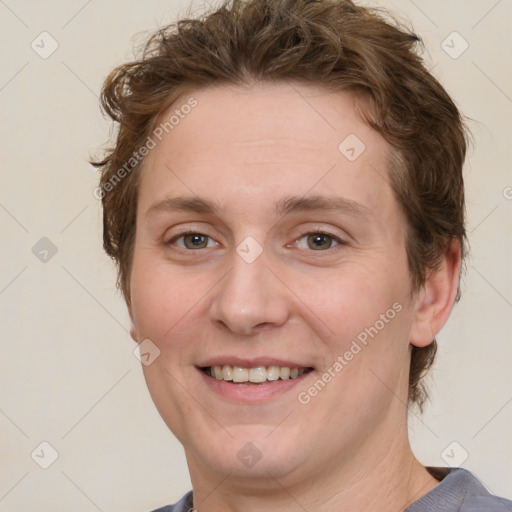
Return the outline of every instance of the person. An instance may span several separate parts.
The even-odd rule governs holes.
[[[137,343],[147,386],[160,415],[184,448],[193,489],[176,504],[158,509],[165,512],[258,510],[359,511],[511,511],[512,502],[489,494],[474,474],[463,468],[423,466],[413,453],[408,439],[407,414],[410,407],[422,409],[428,393],[422,379],[434,360],[437,336],[460,295],[460,275],[467,249],[462,171],[468,137],[463,117],[439,82],[427,71],[420,56],[421,40],[393,18],[348,0],[229,0],[199,17],[180,20],[152,34],[139,59],[117,67],[106,79],[101,98],[103,109],[119,126],[114,144],[95,164],[101,172],[98,192],[103,205],[104,249],[118,264],[118,282],[131,318],[131,335]]]

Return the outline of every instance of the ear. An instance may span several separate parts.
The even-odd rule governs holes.
[[[438,270],[433,272],[427,279],[417,296],[414,318],[410,336],[410,343],[418,347],[424,347],[430,344],[446,322],[453,307],[457,290],[461,265],[461,249],[459,241],[454,238],[448,247]]]

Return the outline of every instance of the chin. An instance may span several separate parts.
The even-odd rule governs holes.
[[[227,429],[233,436],[232,438],[226,435],[198,443],[198,439],[189,441],[195,455],[201,459],[200,463],[209,467],[212,471],[222,474],[230,474],[230,478],[251,479],[255,482],[261,479],[267,480],[271,477],[279,478],[291,474],[303,467],[308,456],[301,443],[297,437],[288,435],[284,430],[280,433],[274,432],[267,426],[247,426]],[[203,440],[209,439],[205,436]]]
[[[272,480],[272,478],[280,479],[293,473],[300,468],[300,464],[294,462],[285,454],[275,454],[271,457],[263,455],[252,463],[242,463],[235,454],[228,457],[223,454],[218,456],[210,453],[202,460],[203,464],[207,464],[211,471],[221,474],[230,475],[230,480],[234,479],[238,479],[242,481],[247,480],[244,484],[250,487],[251,484],[261,486],[261,482]]]

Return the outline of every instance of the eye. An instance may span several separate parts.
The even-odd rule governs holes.
[[[297,246],[302,249],[311,249],[315,251],[322,251],[327,249],[331,249],[333,246],[340,245],[346,245],[346,243],[338,237],[332,234],[326,232],[320,231],[314,231],[305,234],[297,240]],[[305,244],[301,243],[302,240],[305,240]]]
[[[301,249],[311,249],[315,251],[324,251],[332,248],[338,245],[347,245],[347,243],[335,235],[324,231],[319,230],[306,233],[301,237],[296,240],[296,245]],[[174,236],[165,245],[175,246],[182,250],[195,250],[215,247],[219,245],[216,241],[199,231],[190,230]]]
[[[196,231],[187,231],[176,236],[169,240],[165,245],[174,245],[176,244],[178,248],[186,250],[189,249],[193,250],[214,247],[218,244],[208,236]],[[182,239],[182,244],[178,243]],[[211,242],[209,246],[209,242]]]

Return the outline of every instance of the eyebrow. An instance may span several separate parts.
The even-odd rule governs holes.
[[[292,196],[283,198],[274,204],[274,210],[277,215],[285,216],[287,214],[311,211],[320,211],[346,214],[358,217],[373,217],[372,213],[369,208],[355,201],[345,198],[337,196],[314,195],[306,197]],[[146,216],[154,212],[168,211],[183,212],[192,212],[196,213],[218,215],[222,209],[219,204],[211,200],[197,196],[178,196],[176,197],[169,197],[155,203],[146,211]]]

